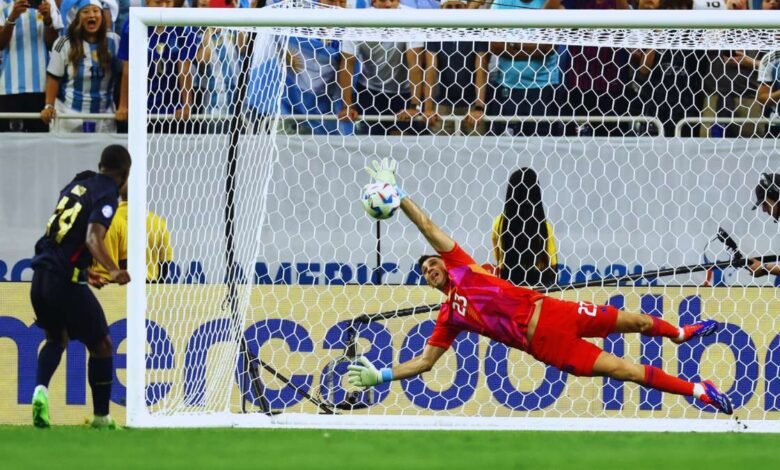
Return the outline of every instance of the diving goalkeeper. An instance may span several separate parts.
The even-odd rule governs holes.
[[[590,303],[563,301],[526,288],[515,286],[489,273],[478,264],[452,239],[446,234],[395,184],[395,161],[384,159],[382,163],[374,162],[375,170],[366,168],[375,181],[394,186],[401,198],[401,210],[416,226],[438,254],[422,256],[419,261],[422,273],[428,284],[448,296],[442,305],[433,332],[420,356],[390,368],[377,369],[364,357],[360,357],[360,364],[348,366],[349,382],[354,385],[368,387],[417,375],[430,370],[462,331],[472,331],[530,354],[536,359],[566,372],[579,376],[606,376],[623,381],[629,381],[669,393],[691,396],[727,414],[733,414],[732,404],[726,394],[720,392],[711,381],[692,383],[670,375],[656,367],[634,363],[606,352],[582,338],[605,337],[611,333],[639,333],[646,336],[663,336],[678,344],[716,332],[720,325],[716,321],[708,320],[678,328],[659,318],[648,315],[624,312],[607,305],[598,306]]]

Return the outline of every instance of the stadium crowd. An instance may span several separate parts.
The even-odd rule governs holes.
[[[291,38],[283,55],[275,54],[273,39],[256,42],[242,112],[259,132],[276,112],[297,117],[288,121],[288,132],[323,134],[391,134],[570,135],[624,136],[647,135],[674,136],[677,122],[688,118],[683,135],[778,137],[780,125],[743,126],[735,124],[702,127],[697,118],[708,112],[726,122],[735,117],[777,117],[780,98],[780,51],[737,51],[650,50],[549,44],[451,42],[427,43],[357,42]],[[139,0],[0,0],[0,113],[40,113],[40,119],[0,119],[0,132],[68,132],[125,131],[128,117],[128,8]],[[170,27],[150,29],[148,114],[155,132],[200,133],[226,133],[236,102],[241,55],[247,48],[247,35],[230,29]],[[779,9],[780,0],[763,0],[754,6],[743,0],[443,0],[319,0],[324,6],[348,8],[637,9]],[[145,0],[148,7],[249,8],[266,6],[262,0]],[[648,120],[572,122],[554,116],[647,116],[662,122],[660,130]],[[56,117],[70,113],[115,114],[115,120],[63,120]],[[284,82],[281,99],[273,92]]]

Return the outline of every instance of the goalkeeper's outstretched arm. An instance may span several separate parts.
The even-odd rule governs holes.
[[[367,173],[378,183],[384,183],[393,186],[401,199],[401,208],[408,218],[413,222],[435,250],[440,253],[449,252],[454,248],[455,244],[454,240],[441,230],[419,206],[411,200],[396,181],[395,175],[396,165],[396,161],[392,159],[384,158],[381,162],[377,161],[372,162],[374,168],[368,167],[366,169]]]
[[[348,370],[349,382],[354,385],[367,387],[415,376],[430,370],[446,350],[437,346],[426,345],[422,354],[406,362],[397,365],[391,368],[378,369],[372,365],[370,361],[363,356],[359,358],[360,365],[349,365]]]
[[[452,238],[442,231],[418,205],[407,196],[402,199],[400,207],[406,216],[413,222],[435,250],[440,253],[445,253],[451,251],[455,246],[455,242]]]

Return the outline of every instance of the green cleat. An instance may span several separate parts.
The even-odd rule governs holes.
[[[49,415],[49,410],[48,397],[44,388],[36,388],[35,392],[34,392],[32,401],[33,411],[33,423],[35,427],[42,428],[49,428],[51,425],[51,421]]]
[[[105,416],[95,416],[92,418],[88,418],[85,420],[85,424],[94,429],[107,430],[113,430],[118,429],[115,420],[109,415]]]

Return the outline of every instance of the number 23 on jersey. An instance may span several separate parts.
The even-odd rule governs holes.
[[[451,306],[454,311],[465,318],[467,310],[468,305],[468,301],[466,297],[460,295],[456,293],[458,292],[453,292],[453,299],[451,302]]]

